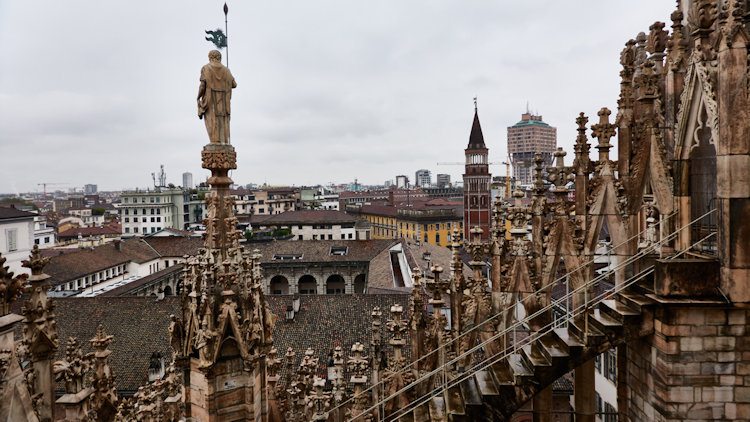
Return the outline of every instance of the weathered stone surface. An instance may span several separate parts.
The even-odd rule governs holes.
[[[673,260],[657,260],[655,265],[654,288],[656,294],[666,297],[700,297],[709,296],[713,297],[719,295],[718,289],[719,283],[719,260],[679,259]]]

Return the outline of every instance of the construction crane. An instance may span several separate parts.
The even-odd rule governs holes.
[[[46,188],[49,184],[49,186],[58,185],[67,185],[70,183],[64,182],[54,182],[56,183],[48,182],[42,182],[44,183],[39,183],[36,185],[41,186],[39,185],[43,186],[43,199],[46,200]]]

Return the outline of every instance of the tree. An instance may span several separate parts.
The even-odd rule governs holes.
[[[92,209],[92,215],[95,216],[104,215],[106,211],[103,207],[97,207]]]

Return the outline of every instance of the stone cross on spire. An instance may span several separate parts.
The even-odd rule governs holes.
[[[615,135],[615,125],[609,123],[609,118],[611,111],[605,107],[598,112],[600,119],[599,123],[591,127],[593,136],[597,138],[599,142],[596,148],[599,150],[599,161],[602,163],[609,161],[609,151],[612,146],[609,142],[610,138]]]

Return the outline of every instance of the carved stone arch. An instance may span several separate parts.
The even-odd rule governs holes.
[[[696,135],[700,131],[708,130],[711,134],[710,142],[714,145],[719,136],[718,120],[719,121],[716,93],[711,75],[712,69],[711,65],[697,62],[690,65],[688,69],[684,88],[680,98],[675,131],[675,157],[683,160],[688,159],[691,151],[698,146],[700,137]]]

